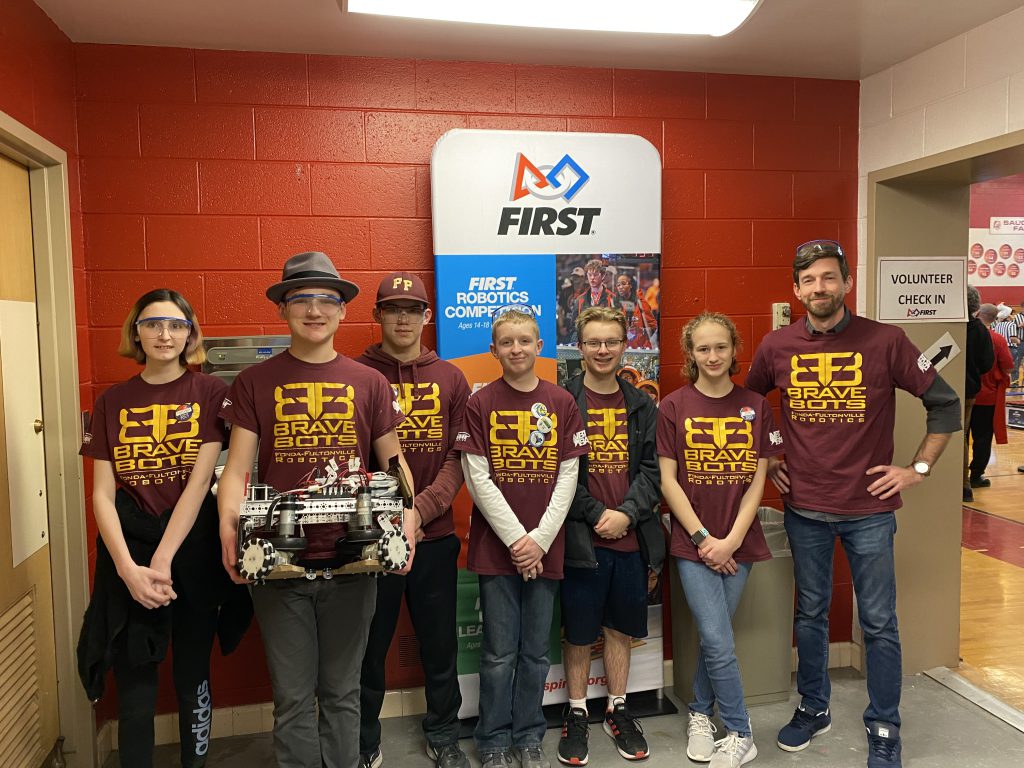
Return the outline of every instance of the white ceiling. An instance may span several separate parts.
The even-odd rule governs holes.
[[[717,38],[557,31],[409,20],[343,14],[337,0],[38,0],[34,0],[73,41],[216,49],[249,50],[451,60],[470,60],[607,67],[718,72],[847,79],[861,79],[1021,6],[1021,0],[765,0],[743,27],[728,36]]]

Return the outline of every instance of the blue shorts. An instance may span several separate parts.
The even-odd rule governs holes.
[[[620,552],[601,547],[594,547],[598,565],[596,569],[565,567],[561,590],[562,619],[566,641],[572,645],[587,646],[597,641],[602,627],[610,628],[630,637],[637,638],[647,637],[647,568],[640,552]]]

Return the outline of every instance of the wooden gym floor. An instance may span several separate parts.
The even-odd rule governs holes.
[[[960,675],[1017,709],[1024,711],[1024,474],[1018,472],[1016,467],[1024,465],[1024,430],[1010,429],[1008,445],[993,445],[993,458],[985,475],[993,482],[990,488],[974,489],[974,502],[963,505],[961,618]]]

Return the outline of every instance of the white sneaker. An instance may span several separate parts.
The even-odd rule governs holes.
[[[757,749],[751,736],[741,737],[737,732],[729,731],[726,737],[715,743],[715,751],[710,762],[710,768],[737,768],[753,760],[757,755]]]
[[[709,762],[712,758],[716,744],[714,736],[717,729],[708,716],[698,712],[690,711],[687,732],[688,739],[687,750],[687,757],[691,760],[698,762]]]

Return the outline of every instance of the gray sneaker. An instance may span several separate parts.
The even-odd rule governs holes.
[[[716,748],[710,762],[710,768],[737,768],[753,760],[757,755],[757,749],[751,736],[741,737],[737,732],[729,731],[726,737],[716,742]]]
[[[468,758],[460,747],[457,741],[441,745],[432,745],[428,743],[426,747],[426,753],[429,758],[435,761],[435,768],[470,768],[470,764]]]
[[[551,768],[549,760],[547,759],[543,749],[539,744],[534,746],[516,747],[514,750],[516,757],[520,760],[522,768]]]
[[[482,752],[480,756],[482,764],[481,768],[512,768],[513,764],[512,755],[509,750],[494,751]]]
[[[690,711],[688,715],[689,719],[687,734],[688,740],[686,754],[690,760],[698,762],[706,762],[710,761],[715,750],[715,740],[714,735],[717,729],[708,716],[698,712]]]

